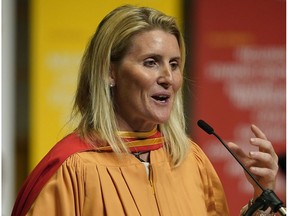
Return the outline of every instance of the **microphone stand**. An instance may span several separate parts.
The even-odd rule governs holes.
[[[286,215],[286,211],[284,207],[282,207],[283,202],[280,200],[274,192],[274,191],[267,189],[265,189],[262,193],[248,209],[245,213],[244,216],[252,216],[256,211],[260,209],[265,210],[269,207],[271,208],[274,213],[278,212],[281,216],[285,216]]]
[[[286,214],[286,210],[283,206],[282,207],[283,203],[272,190],[266,189],[265,190],[262,186],[255,177],[255,176],[251,174],[249,170],[246,167],[231,150],[221,138],[221,137],[217,135],[212,127],[202,120],[199,120],[197,123],[200,128],[210,135],[213,134],[224,146],[242,167],[246,173],[250,176],[257,185],[263,192],[248,209],[245,213],[244,216],[251,216],[258,210],[266,210],[269,206],[272,210],[274,214],[275,213],[278,212],[281,216],[285,216]]]

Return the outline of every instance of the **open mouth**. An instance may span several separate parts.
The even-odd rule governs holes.
[[[170,97],[169,95],[155,95],[151,97],[155,100],[164,103],[162,102],[167,102]]]

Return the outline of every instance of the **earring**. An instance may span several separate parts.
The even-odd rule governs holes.
[[[110,83],[109,86],[111,88],[115,86],[115,84],[114,83]]]

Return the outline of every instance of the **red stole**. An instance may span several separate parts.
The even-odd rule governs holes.
[[[26,180],[23,185],[19,192],[16,200],[14,206],[11,216],[21,216],[26,214],[29,210],[31,206],[44,186],[66,159],[70,156],[78,152],[93,150],[107,151],[111,151],[110,146],[105,147],[101,147],[98,149],[88,144],[81,139],[76,133],[72,133],[64,138],[54,146],[40,162],[31,173]],[[163,145],[163,139],[160,132],[158,132],[155,127],[154,131],[141,133],[125,132],[119,132],[119,134],[123,139],[125,141],[131,152],[146,151],[160,149]],[[135,133],[137,136],[135,137]]]
[[[43,187],[65,160],[71,155],[75,153],[92,149],[92,146],[90,146],[84,142],[74,133],[72,133],[66,137],[56,144],[40,162],[28,177],[24,183],[24,184],[19,192],[12,212],[12,216],[21,216],[26,214]]]

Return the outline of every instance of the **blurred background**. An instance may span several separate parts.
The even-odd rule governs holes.
[[[277,180],[276,192],[280,199],[286,203],[286,31],[286,0],[280,0],[209,0],[85,0],[81,1],[71,0],[2,0],[2,149],[2,215],[9,215],[18,191],[29,173],[54,144],[74,129],[74,125],[68,124],[76,85],[80,60],[88,41],[102,18],[115,7],[125,4],[132,4],[153,7],[175,17],[182,29],[187,45],[187,61],[185,75],[185,112],[188,127],[187,131],[206,153],[212,162],[223,183],[232,216],[239,216],[239,211],[252,196],[252,188],[246,180],[241,168],[218,141],[205,133],[196,126],[197,119],[202,119],[211,124],[219,135],[226,141],[234,141],[248,151],[251,149],[248,141],[253,135],[250,130],[250,124],[256,124],[262,129],[273,144],[279,158],[280,171]]]

